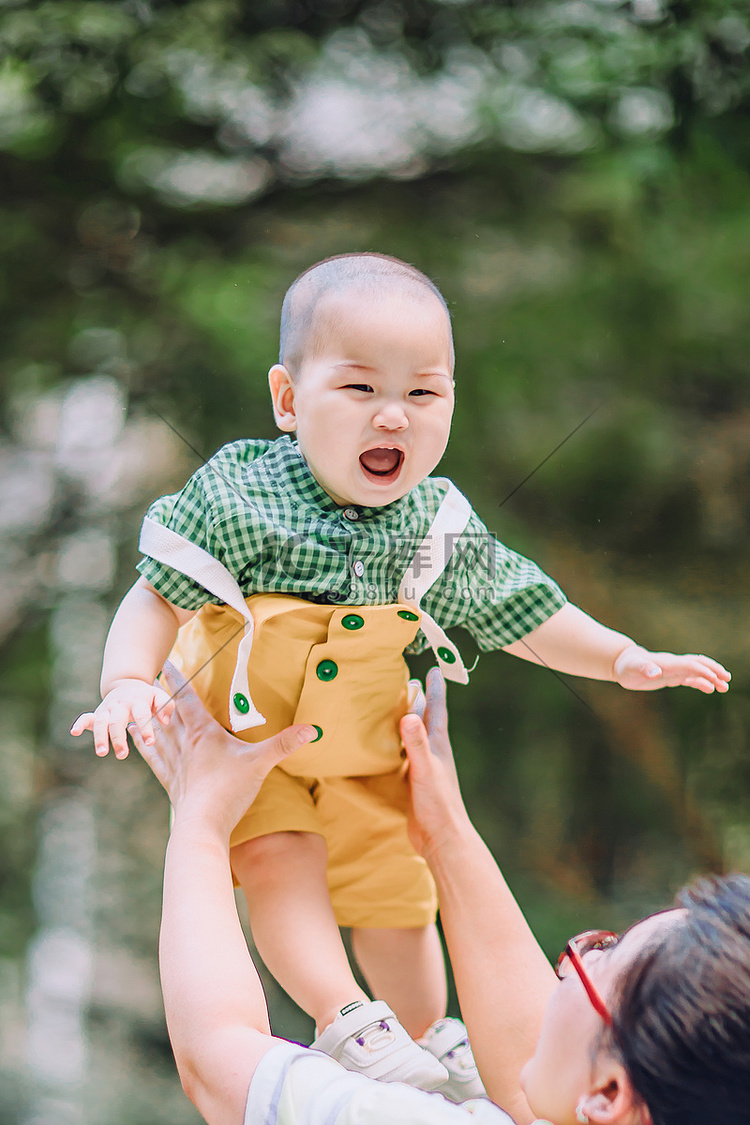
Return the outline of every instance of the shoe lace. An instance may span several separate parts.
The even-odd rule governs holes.
[[[362,1047],[366,1047],[370,1050],[376,1050],[393,1042],[396,1038],[387,1021],[381,1019],[364,1028],[355,1039],[358,1045]]]
[[[467,1072],[476,1072],[476,1064],[472,1055],[468,1039],[463,1039],[457,1045],[445,1054],[444,1058],[453,1061],[461,1069]]]

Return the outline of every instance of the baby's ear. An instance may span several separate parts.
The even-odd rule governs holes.
[[[294,408],[295,386],[292,376],[286,367],[280,364],[275,364],[269,371],[268,378],[275,420],[279,429],[285,432],[295,432],[297,424],[296,413]]]

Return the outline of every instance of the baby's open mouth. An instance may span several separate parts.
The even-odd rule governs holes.
[[[365,451],[359,459],[362,468],[367,478],[380,483],[390,483],[396,480],[399,474],[404,458],[404,453],[400,449],[385,447],[380,447]]]

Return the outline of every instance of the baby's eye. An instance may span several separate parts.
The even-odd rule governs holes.
[[[429,395],[435,395],[436,392],[423,388],[418,388],[410,391],[410,396],[419,397]]]
[[[372,386],[365,384],[347,384],[344,389],[352,389],[368,393],[371,393],[373,390]]]

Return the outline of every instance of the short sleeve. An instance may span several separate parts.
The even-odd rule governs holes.
[[[249,1089],[244,1125],[378,1125],[386,1121],[391,1125],[513,1125],[512,1118],[488,1101],[467,1102],[462,1106],[454,1105],[437,1094],[430,1094],[399,1083],[381,1083],[344,1069],[336,1062],[322,1053],[279,1041],[260,1061]]]
[[[146,518],[157,521],[223,561],[222,545],[214,531],[210,501],[203,484],[203,473],[199,472],[192,476],[180,493],[162,497],[153,503],[148,510]],[[138,572],[170,603],[184,610],[196,610],[205,603],[219,601],[201,585],[180,572],[146,555],[137,565]]]
[[[492,536],[476,514],[472,513],[469,524],[453,546],[450,562],[441,583],[427,592],[421,606],[445,627],[463,625],[471,632],[480,648],[485,651],[502,648],[530,633],[566,604],[566,598],[559,586],[536,563],[512,550]]]

